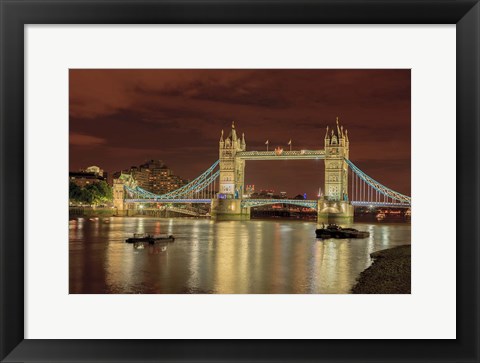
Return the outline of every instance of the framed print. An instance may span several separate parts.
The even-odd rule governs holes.
[[[477,1],[254,2],[7,1],[2,1],[1,212],[1,360],[7,362],[30,361],[443,361],[478,362],[478,211],[479,63],[480,7]]]
[[[74,294],[341,294],[349,293],[406,294],[410,293],[410,141],[411,69],[70,69],[69,141],[69,293]],[[346,128],[345,118],[332,116],[331,125],[320,131],[318,114],[334,114],[341,104],[349,105],[349,113],[359,115]],[[389,249],[405,258],[380,258],[353,288],[356,278],[370,263],[370,252]],[[129,100],[128,110],[100,95],[114,87],[119,98]],[[386,263],[393,276],[386,278],[384,268],[378,282],[368,282],[376,268]],[[368,176],[353,163],[364,160],[361,169],[372,170],[388,187]],[[395,164],[395,173],[380,164],[386,161]],[[224,122],[228,114],[238,114],[237,121]],[[123,265],[131,265],[128,278],[123,273]],[[128,91],[140,81],[142,91]],[[295,118],[301,119],[292,130],[291,120]],[[121,170],[111,171],[116,163]],[[121,264],[111,261],[112,254]],[[124,167],[145,159],[138,165]],[[366,110],[365,104],[375,105]],[[153,155],[165,156],[156,160]]]

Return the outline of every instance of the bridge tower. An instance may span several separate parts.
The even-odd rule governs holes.
[[[319,197],[318,206],[318,222],[347,222],[353,220],[354,208],[349,202],[348,197],[348,165],[345,160],[349,158],[349,146],[348,131],[341,126],[337,117],[335,127],[329,131],[328,125],[324,139],[325,147],[325,195]]]
[[[133,177],[129,174],[125,174],[121,173],[120,177],[113,180],[113,204],[116,211],[116,215],[121,216],[127,216],[134,212],[135,206],[134,204],[129,204],[125,203],[126,194],[125,191],[125,185],[133,189],[136,188],[137,184]]]
[[[234,122],[232,122],[232,128],[230,134],[224,141],[223,136],[223,129],[222,131],[219,143],[219,160],[220,176],[219,174],[220,186],[219,193],[224,195],[231,199],[241,199],[244,192],[244,179],[245,161],[235,158],[237,152],[246,150],[245,137],[243,133],[241,139],[237,137]]]
[[[120,179],[114,179],[113,182],[113,205],[117,212],[116,213],[117,215],[122,216],[125,214],[125,207],[124,198],[125,200],[124,193],[124,187],[125,183],[122,179],[118,178]]]
[[[232,121],[232,127],[229,135],[224,140],[224,134],[222,129],[219,145],[219,167],[220,171],[219,178],[219,192],[216,198],[212,199],[212,216],[217,219],[231,220],[242,219],[250,219],[250,208],[241,208],[241,202],[244,192],[245,161],[235,156],[237,152],[246,150],[245,134],[240,139],[237,135],[234,123]]]

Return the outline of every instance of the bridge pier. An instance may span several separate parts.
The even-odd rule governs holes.
[[[116,209],[116,216],[121,217],[135,216],[138,212],[138,208],[135,204],[123,203],[122,207],[119,205],[115,207]]]
[[[330,201],[323,198],[318,199],[317,219],[318,223],[349,223],[353,222],[354,214],[354,207],[347,201]]]
[[[216,220],[250,220],[250,207],[241,207],[241,199],[212,199],[211,206],[211,217]]]

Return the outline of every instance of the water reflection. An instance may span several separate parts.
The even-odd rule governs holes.
[[[70,293],[282,293],[348,293],[360,272],[371,264],[369,253],[377,250],[410,243],[410,224],[354,224],[355,228],[370,231],[370,238],[355,240],[316,240],[314,232],[316,226],[315,222],[292,221],[283,220],[267,221],[256,220],[246,221],[215,222],[210,220],[194,219],[111,218],[109,224],[101,221],[78,220],[69,222],[70,240]],[[137,246],[123,242],[134,233],[171,234],[176,236],[175,243]]]

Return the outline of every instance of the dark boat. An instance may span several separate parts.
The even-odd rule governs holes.
[[[134,236],[125,240],[126,243],[130,243],[145,242],[151,244],[153,244],[157,242],[174,242],[175,239],[173,235],[165,236],[155,236],[147,234],[134,234]]]
[[[315,233],[317,238],[323,238],[321,239],[332,238],[344,239],[353,238],[366,238],[370,236],[370,233],[365,231],[359,231],[355,229],[351,228],[343,228],[335,224],[329,224],[328,226],[320,229],[316,229]]]

